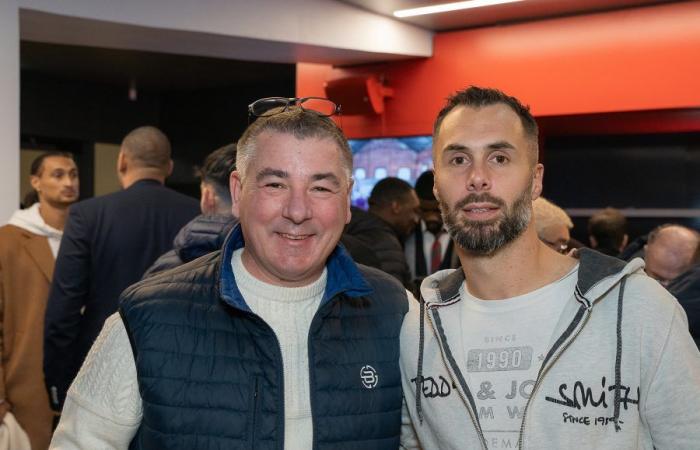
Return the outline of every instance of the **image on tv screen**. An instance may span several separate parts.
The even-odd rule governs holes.
[[[354,169],[353,174],[354,182],[352,194],[352,204],[363,209],[367,209],[367,200],[375,184],[380,180],[387,177],[396,177],[404,180],[413,186],[419,175],[433,167],[431,148],[432,136],[415,136],[413,137],[362,139],[350,139],[349,143],[353,154]]]

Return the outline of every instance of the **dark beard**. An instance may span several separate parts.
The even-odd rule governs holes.
[[[444,222],[449,233],[455,243],[464,249],[483,256],[491,255],[520,236],[528,226],[532,214],[531,183],[515,201],[510,209],[502,200],[487,193],[479,194],[471,194],[461,200],[451,209],[445,202],[441,201],[440,205]],[[504,217],[486,221],[472,221],[458,218],[458,212],[469,203],[477,203],[486,202],[497,204],[504,213]]]

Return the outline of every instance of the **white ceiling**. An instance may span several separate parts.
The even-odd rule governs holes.
[[[583,14],[664,3],[673,3],[673,0],[524,0],[519,2],[451,12],[446,13],[395,19],[407,23],[413,24],[432,31],[443,31],[534,20],[572,15]],[[354,5],[369,11],[392,17],[395,10],[413,8],[449,2],[453,0],[339,0]]]

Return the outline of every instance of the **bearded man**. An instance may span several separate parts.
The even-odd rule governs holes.
[[[538,163],[537,124],[525,105],[498,90],[471,87],[452,96],[437,117],[434,130],[435,191],[447,229],[454,240],[462,269],[446,269],[424,279],[419,306],[408,313],[401,330],[401,363],[406,415],[401,439],[403,448],[441,449],[512,448],[557,449],[572,447],[621,449],[654,448],[695,448],[700,440],[700,410],[687,406],[700,403],[700,355],[688,332],[687,317],[675,299],[658,283],[645,275],[641,258],[628,263],[590,250],[581,250],[579,260],[553,250],[538,238],[532,217],[532,203],[542,193],[543,165]]]

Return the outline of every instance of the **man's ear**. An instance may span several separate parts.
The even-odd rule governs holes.
[[[40,191],[39,187],[40,181],[40,177],[35,175],[31,175],[33,176],[30,176],[30,183],[33,189],[38,192]]]
[[[541,163],[537,163],[535,167],[533,172],[532,193],[531,198],[533,201],[539,197],[542,194],[543,184],[544,167]]]
[[[127,170],[128,164],[123,150],[120,150],[117,160],[117,173],[121,175],[123,175]]]
[[[174,163],[172,159],[170,159],[168,163],[168,165],[166,174],[166,178],[172,175],[172,174],[174,167]]]
[[[240,205],[242,186],[242,181],[238,170],[234,170],[236,171],[231,172],[230,179],[230,187],[232,206],[232,213],[235,218],[240,218]]]
[[[593,247],[594,249],[598,247],[598,243],[596,238],[594,236],[590,235],[589,237],[589,241],[592,249]]]
[[[206,215],[211,215],[216,213],[217,207],[217,199],[214,190],[208,185],[202,182],[201,186],[201,190],[200,207],[202,213]]]
[[[619,250],[621,251],[626,248],[629,241],[629,237],[628,234],[624,234],[622,242],[621,247]]]
[[[391,203],[391,211],[393,214],[397,214],[400,213],[401,207],[401,205],[399,201],[397,200],[393,200]]]

